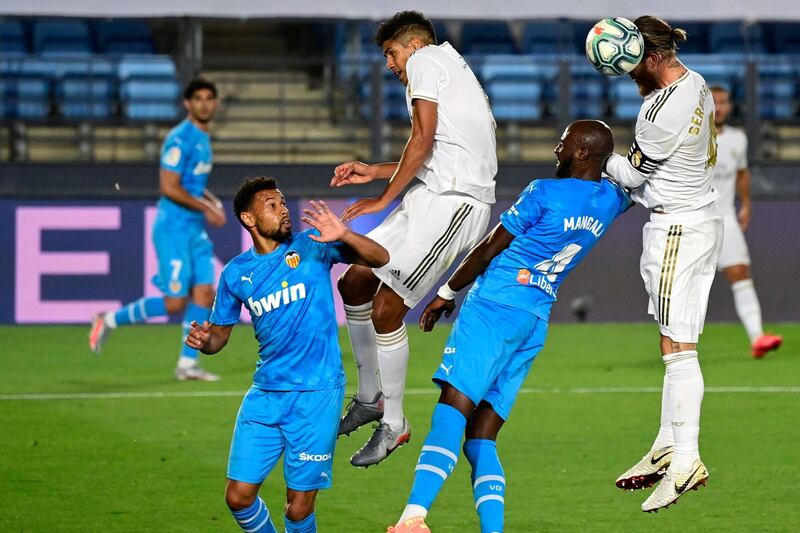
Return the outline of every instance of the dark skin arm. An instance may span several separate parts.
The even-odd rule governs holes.
[[[498,223],[496,227],[477,245],[471,250],[447,282],[451,289],[457,292],[473,283],[486,269],[495,257],[508,248],[515,236],[506,230],[502,224]],[[420,319],[420,328],[427,332],[431,331],[443,312],[446,317],[450,316],[455,308],[455,300],[447,300],[437,295],[426,307]]]
[[[225,224],[225,214],[218,199],[206,190],[203,197],[196,197],[190,194],[181,184],[179,174],[162,168],[159,173],[160,193],[174,202],[186,208],[201,212],[205,215],[206,220],[213,226],[220,227]]]
[[[740,201],[740,207],[738,215],[739,223],[743,231],[745,231],[749,225],[751,213],[750,182],[751,173],[748,167],[737,171],[736,182],[736,194]]]
[[[201,325],[192,320],[191,329],[188,334],[185,344],[190,347],[199,350],[205,354],[216,354],[226,346],[234,325],[223,326],[212,324],[206,321]]]
[[[433,147],[435,133],[437,125],[437,115],[438,103],[416,98],[412,103],[412,131],[406,146],[386,189],[376,198],[361,199],[348,207],[342,215],[342,219],[346,222],[365,214],[378,212],[386,208],[392,200],[396,198],[414,178],[422,164],[430,154]],[[390,169],[392,164],[381,164],[376,170],[376,178]]]

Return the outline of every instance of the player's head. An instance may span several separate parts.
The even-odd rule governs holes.
[[[687,40],[687,32],[680,28],[672,28],[667,22],[660,18],[648,15],[637,18],[634,23],[640,31],[644,39],[644,53],[641,61],[630,73],[631,78],[635,81],[642,96],[646,96],[658,88],[661,75],[665,69],[679,65],[676,55],[679,45]]]
[[[721,126],[725,124],[731,112],[732,108],[729,91],[724,87],[720,85],[715,85],[710,88],[715,104],[715,111],[714,120],[716,126]]]
[[[284,196],[277,187],[277,182],[272,178],[258,177],[246,179],[235,195],[233,203],[234,213],[241,224],[250,232],[254,239],[258,236],[279,242],[286,240],[291,234],[292,227],[288,209]]]
[[[183,105],[191,119],[202,124],[207,124],[212,120],[218,104],[216,86],[211,82],[203,78],[198,78],[189,82],[186,86],[183,93]]]
[[[560,178],[589,176],[593,179],[600,179],[602,172],[602,165],[607,156],[613,152],[614,146],[613,134],[608,125],[601,121],[595,120],[580,120],[572,123],[566,128],[559,143],[554,150],[557,161],[556,176]]]
[[[406,64],[410,56],[420,48],[430,44],[436,44],[435,32],[431,21],[421,13],[416,11],[403,11],[397,13],[387,20],[381,23],[376,33],[375,42],[381,48],[386,59],[386,67],[390,70],[407,86],[408,80],[406,69]]]

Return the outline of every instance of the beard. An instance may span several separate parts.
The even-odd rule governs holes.
[[[641,96],[645,97],[658,89],[658,82],[655,75],[645,70],[644,70],[636,76],[635,81],[638,87]]]
[[[569,176],[573,160],[573,156],[570,156],[561,161],[558,162],[556,170],[556,177],[560,178],[564,178]]]
[[[281,243],[287,240],[291,235],[292,229],[291,224],[285,226],[281,223],[277,229],[271,228],[270,229],[257,226],[256,229],[259,235],[264,238],[272,240],[276,242]]]

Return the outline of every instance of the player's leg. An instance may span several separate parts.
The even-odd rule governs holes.
[[[342,387],[325,390],[283,393],[285,400],[284,412],[280,427],[286,442],[286,450],[284,456],[284,475],[287,487],[287,502],[285,510],[286,532],[317,532],[314,505],[318,489],[328,489],[332,484],[332,467],[344,391]]]
[[[152,282],[162,291],[164,297],[143,297],[116,310],[99,314],[94,317],[89,336],[89,347],[95,353],[99,353],[110,332],[120,326],[145,322],[150,319],[180,312],[185,308],[188,294],[188,287],[181,275],[185,258],[185,246],[171,234],[157,228],[153,235],[153,242],[158,260],[158,272]]]
[[[190,296],[191,300],[186,307],[182,322],[181,346],[175,372],[175,376],[180,380],[217,381],[220,377],[201,368],[198,363],[199,351],[186,345],[185,341],[193,321],[201,324],[209,319],[214,299],[215,270],[213,260],[213,247],[205,232],[205,230],[191,237],[191,244],[187,254],[189,263],[185,274],[191,286]]]
[[[504,531],[504,499],[506,485],[504,471],[497,452],[497,436],[505,421],[502,417],[497,414],[488,402],[481,401],[467,427],[466,438],[463,447],[464,453],[472,468],[471,479],[476,510],[479,516],[482,533],[491,533]]]
[[[434,408],[431,421],[431,428],[425,440],[416,466],[414,479],[406,507],[393,530],[398,533],[411,530],[420,524],[424,524],[424,519],[446,480],[454,470],[456,466],[467,422],[474,412],[475,405],[469,397],[448,383],[443,383],[439,400]]]
[[[280,458],[285,446],[283,436],[275,424],[280,420],[281,403],[273,397],[277,394],[251,388],[245,396],[238,413],[230,450],[227,473],[226,501],[237,523],[243,530],[271,533],[276,531],[265,503],[258,495],[259,488]]]
[[[347,434],[372,421],[380,420],[383,414],[383,402],[378,371],[378,361],[376,335],[372,320],[373,298],[380,282],[371,269],[360,265],[351,265],[340,278],[337,285],[343,300],[348,330],[358,374],[358,392],[348,406],[340,423],[339,434]]]
[[[750,340],[753,357],[760,358],[770,351],[778,349],[782,343],[782,337],[778,335],[765,334],[763,328],[760,304],[750,272],[749,264],[739,264],[724,268],[723,272],[731,286],[736,312]]]

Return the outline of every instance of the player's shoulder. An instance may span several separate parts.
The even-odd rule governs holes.
[[[431,44],[418,49],[415,53],[410,56],[407,62],[407,68],[413,68],[419,65],[431,65],[438,69],[444,69],[443,63],[445,59],[446,54],[442,49],[440,45],[435,45]]]
[[[240,272],[247,267],[248,263],[252,262],[256,258],[252,247],[242,252],[230,260],[223,268],[221,275],[225,277],[232,276],[237,276],[239,272]]]
[[[640,116],[639,129],[646,129],[648,124],[654,124],[662,129],[675,132],[683,130],[686,122],[690,120],[697,105],[700,94],[704,89],[706,83],[701,76],[695,72],[687,69],[683,76],[670,85],[648,98],[643,105],[643,112]]]
[[[729,135],[731,139],[733,139],[737,142],[742,143],[747,143],[747,138],[746,134],[744,130],[740,128],[726,125],[724,132]]]
[[[180,143],[185,139],[191,135],[192,131],[192,126],[189,120],[185,119],[170,129],[165,138],[165,141],[170,141]]]

